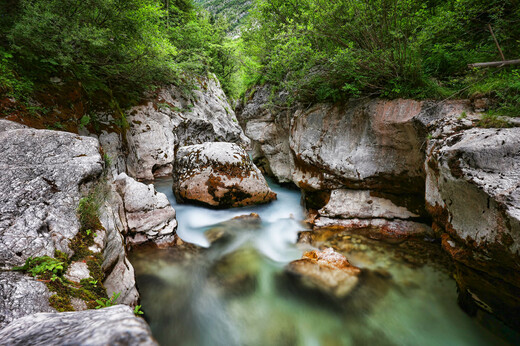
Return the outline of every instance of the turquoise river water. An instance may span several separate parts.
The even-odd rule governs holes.
[[[157,190],[166,194],[177,212],[178,234],[184,241],[197,245],[163,250],[148,248],[139,248],[131,253],[131,260],[135,268],[144,312],[154,335],[161,345],[411,345],[501,345],[514,342],[514,336],[504,337],[509,331],[504,327],[486,328],[462,311],[457,304],[457,290],[448,268],[435,259],[442,257],[442,252],[434,250],[426,257],[427,247],[438,248],[438,244],[421,245],[417,248],[404,244],[388,244],[353,235],[325,235],[316,242],[337,248],[355,265],[371,273],[363,277],[355,291],[344,301],[338,302],[316,293],[302,290],[284,274],[284,268],[291,261],[299,258],[311,245],[297,244],[298,232],[306,230],[302,222],[304,215],[299,191],[284,188],[270,182],[271,187],[278,195],[278,200],[267,205],[225,210],[214,210],[197,206],[177,204],[171,190],[172,179],[163,179],[155,182]],[[225,221],[254,212],[260,216],[261,222],[243,220]],[[211,243],[208,239],[219,239]]]

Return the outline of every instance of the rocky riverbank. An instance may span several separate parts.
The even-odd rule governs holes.
[[[252,92],[248,101],[238,107],[237,116],[247,135],[253,140],[254,160],[264,171],[274,176],[278,181],[296,184],[302,191],[310,214],[309,221],[316,229],[346,231],[364,234],[372,238],[401,241],[411,237],[438,239],[464,275],[456,275],[463,307],[475,313],[479,306],[517,328],[520,314],[518,273],[520,234],[520,177],[518,173],[520,165],[520,128],[494,129],[477,128],[482,114],[478,112],[479,100],[437,102],[405,100],[366,100],[334,105],[319,104],[308,107],[298,106],[288,109],[269,106],[273,94],[267,85]],[[280,93],[273,98],[283,100],[284,94]]]

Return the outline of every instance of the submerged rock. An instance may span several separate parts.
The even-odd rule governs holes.
[[[76,312],[54,313],[38,313],[20,318],[12,322],[0,331],[0,338],[4,344],[9,345],[116,345],[157,345],[151,334],[150,328],[142,318],[136,317],[130,307],[119,305],[102,309]]]
[[[218,224],[211,228],[205,232],[205,236],[208,241],[213,244],[222,240],[227,240],[234,236],[237,233],[242,233],[246,230],[253,230],[260,229],[261,225],[261,220],[258,214],[254,213],[250,213],[252,214],[237,216],[232,219]]]
[[[235,144],[218,142],[183,147],[178,150],[175,167],[176,170],[173,189],[178,199],[183,202],[196,202],[215,207],[223,208],[238,207],[257,204],[266,203],[276,199],[276,195],[269,187],[261,172],[251,161],[245,151]]]
[[[175,231],[177,227],[176,214],[166,196],[162,193],[157,192],[152,184],[148,185],[138,182],[128,176],[124,173],[120,173],[115,179],[116,188],[123,201],[127,231],[126,232],[126,238],[127,244],[136,245],[150,241],[162,246],[166,246],[175,242],[176,236]]]
[[[322,251],[311,251],[304,254],[302,259],[291,262],[287,268],[288,273],[295,275],[299,278],[299,280],[305,287],[319,290],[336,298],[345,298],[357,286],[361,272],[360,269],[350,264],[344,256],[336,252],[331,248],[327,248]]]

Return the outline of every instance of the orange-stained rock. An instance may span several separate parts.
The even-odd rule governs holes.
[[[175,176],[173,189],[179,202],[195,202],[218,208],[229,208],[266,203],[276,199],[276,195],[269,187],[261,172],[253,163],[245,151],[236,144],[220,142],[212,142],[202,144],[182,147],[177,151],[175,166]]]
[[[322,251],[311,251],[304,254],[302,259],[294,261],[289,264],[287,269],[289,273],[295,275],[299,278],[302,285],[308,288],[316,289],[337,298],[345,298],[357,285],[359,280],[358,277],[361,273],[360,269],[350,264],[344,256],[336,252],[331,248],[327,248]]]

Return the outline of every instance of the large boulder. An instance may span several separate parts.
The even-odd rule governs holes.
[[[420,131],[414,124],[414,117],[420,114],[422,103],[411,100],[375,100],[336,106],[320,104],[306,110],[300,109],[293,114],[290,138],[290,145],[294,156],[295,166],[292,176],[293,181],[302,188],[318,190],[339,188],[343,187],[372,189],[398,193],[422,193],[424,189],[424,155],[421,149],[423,144]]]
[[[121,305],[101,309],[76,312],[54,313],[39,313],[19,318],[0,331],[0,338],[5,345],[95,345],[157,345],[151,334],[150,328],[143,319],[135,316],[131,308]]]
[[[166,196],[162,193],[157,192],[152,184],[146,185],[136,181],[125,174],[121,173],[116,177],[115,182],[116,188],[122,199],[125,211],[125,217],[127,229],[126,234],[126,238],[127,244],[134,245],[138,245],[147,242],[153,242],[158,245],[165,246],[173,243],[176,239],[175,232],[177,225],[175,210],[171,206]]]
[[[0,178],[0,264],[3,268],[23,264],[27,258],[48,255],[53,256],[55,249],[72,255],[68,242],[79,232],[79,224],[76,211],[81,194],[81,189],[84,184],[98,179],[103,169],[103,164],[99,150],[99,145],[96,139],[63,132],[29,129],[14,129],[0,132],[0,168],[3,172]]]
[[[127,166],[129,175],[138,179],[152,179],[156,176],[169,174],[172,170],[172,165],[175,159],[175,149],[180,146],[184,146],[214,141],[224,141],[247,145],[249,141],[238,124],[234,113],[216,78],[208,77],[194,80],[195,89],[188,95],[179,88],[172,85],[162,88],[155,94],[150,96],[150,100],[145,104],[132,108],[128,113],[127,119],[129,126],[127,133],[127,144],[129,151]]]
[[[290,274],[297,276],[303,285],[307,288],[314,289],[330,295],[335,298],[341,299],[347,297],[353,290],[357,286],[361,272],[360,269],[350,264],[344,256],[336,252],[331,248],[327,248],[322,251],[312,251],[305,253],[301,259],[292,262],[288,265],[287,269]]]
[[[178,150],[175,165],[174,191],[179,201],[184,202],[195,202],[214,207],[224,208],[237,207],[256,204],[266,203],[276,198],[276,194],[272,192],[260,171],[251,161],[246,152],[236,144],[219,142],[182,147]]]

